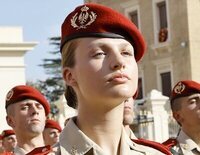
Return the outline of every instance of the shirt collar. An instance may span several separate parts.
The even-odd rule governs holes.
[[[21,148],[17,145],[14,150],[14,154],[17,155],[25,155],[26,153],[26,151],[22,148]]]
[[[72,154],[80,155],[84,154],[90,150],[93,149],[93,151],[94,155],[105,155],[105,152],[94,142],[88,137],[79,129],[75,123],[75,121],[76,117],[74,118],[69,120],[68,124],[66,126],[63,130],[60,135],[59,144],[60,142],[60,148],[61,154]],[[141,150],[139,151],[135,143],[132,142],[132,141],[126,133],[125,129],[124,128],[122,124],[122,132],[120,142],[120,154],[122,155],[126,154],[130,154],[130,150],[134,150],[137,152],[141,152]],[[78,138],[78,142],[77,144],[77,140]]]
[[[199,152],[200,151],[200,147],[186,134],[183,130],[181,130],[179,136],[178,135],[177,139],[182,149],[183,148],[185,150],[191,151],[196,148]]]
[[[103,150],[88,137],[78,128],[74,121],[75,121],[76,117],[72,118],[74,119],[70,119],[66,126],[63,130],[60,135],[59,141],[60,145],[61,154],[65,152],[66,153],[71,154],[75,154],[79,155],[80,154],[84,154],[90,150],[91,149],[93,149],[96,154],[103,155]],[[78,138],[78,142],[77,144],[77,140]]]

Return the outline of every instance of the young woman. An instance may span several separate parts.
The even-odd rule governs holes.
[[[145,44],[142,36],[133,23],[117,12],[111,9],[101,5],[89,3],[78,7],[71,13],[66,18],[62,26],[62,34],[61,47],[62,57],[63,77],[66,83],[67,87],[66,97],[69,104],[75,106],[78,102],[78,116],[71,119],[61,134],[59,144],[60,154],[66,155],[70,154],[75,155],[83,154],[104,155],[118,155],[141,154],[162,154],[161,152],[148,147],[135,144],[130,140],[125,131],[123,125],[123,118],[124,100],[133,96],[137,89],[138,73],[137,60],[138,62],[143,55],[145,50]]]

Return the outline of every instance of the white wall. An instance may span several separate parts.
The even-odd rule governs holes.
[[[14,86],[20,84],[24,84],[26,83],[25,76],[25,71],[24,56],[27,51],[32,50],[36,43],[32,42],[23,42],[23,32],[21,27],[0,27],[0,110],[1,108],[0,117],[0,132],[5,129],[10,128],[7,124],[5,119],[6,115],[5,104],[5,98],[8,91]]]

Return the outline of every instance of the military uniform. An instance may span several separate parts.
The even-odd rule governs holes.
[[[60,136],[59,143],[55,145],[55,148],[58,148],[57,155],[106,155],[106,153],[94,142],[79,129],[75,123],[75,121],[76,117],[72,119],[71,118],[67,125],[63,130]],[[160,155],[164,154],[159,151],[152,148],[141,145],[139,145],[135,143],[130,139],[126,133],[122,125],[123,130],[122,131],[120,143],[120,155]]]
[[[184,122],[190,121],[191,118],[189,116],[189,115],[193,113],[197,115],[198,115],[197,108],[199,103],[198,99],[195,102],[194,100],[195,105],[188,101],[190,100],[189,96],[194,94],[199,94],[200,92],[200,83],[190,80],[185,80],[183,81],[179,81],[174,87],[171,94],[170,99],[171,107],[174,114],[176,111],[176,115],[178,110],[179,113],[181,108],[189,107],[188,105],[193,105],[197,110],[191,110],[190,111],[187,109],[189,112],[183,116],[188,117],[190,118]],[[177,137],[178,138],[171,138],[164,142],[162,143],[166,146],[167,146],[173,155],[200,155],[200,148],[184,131],[183,132],[184,128],[182,129],[181,129]],[[181,98],[183,98],[184,97],[189,97],[182,101],[180,101],[181,107],[179,104],[179,108],[175,107],[175,103],[178,104],[174,100]],[[183,121],[181,122],[177,122],[182,126],[183,126],[182,123],[184,123]],[[186,107],[183,103],[184,102],[188,102]],[[189,127],[191,126],[189,125],[183,127]],[[195,97],[198,98],[199,98],[198,95]],[[199,124],[195,123],[193,125],[197,124],[197,125]],[[196,126],[192,126],[191,124],[192,128]],[[184,117],[182,116],[183,117],[182,119],[184,120]],[[188,111],[184,111],[182,112],[186,112]],[[193,100],[195,99],[193,98],[192,98]],[[175,119],[177,118],[176,116]],[[192,134],[194,133],[189,133]]]
[[[17,155],[25,155],[26,153],[26,151],[18,146],[16,146],[14,150],[14,153]]]
[[[51,146],[47,145],[49,146],[40,147],[33,149],[31,152],[27,153],[24,149],[19,147],[20,146],[16,146],[15,150],[14,151],[14,155],[55,155],[55,153],[52,149]]]
[[[187,135],[186,134],[183,130],[181,130],[177,138],[175,139],[172,138],[168,140],[165,142],[164,143],[169,146],[169,150],[173,153],[171,154],[178,155],[200,155],[200,147]]]
[[[137,139],[137,138],[131,129],[130,130],[129,138],[132,139]]]

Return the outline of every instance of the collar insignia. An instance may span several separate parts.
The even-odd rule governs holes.
[[[181,94],[185,89],[185,85],[182,83],[180,81],[174,89],[174,92],[177,94]]]
[[[78,29],[76,30],[81,29],[85,29],[95,21],[97,16],[96,13],[92,12],[94,11],[89,11],[89,8],[86,6],[85,6],[81,8],[81,12],[80,14],[76,13],[72,18],[71,21],[71,25],[72,27]]]

